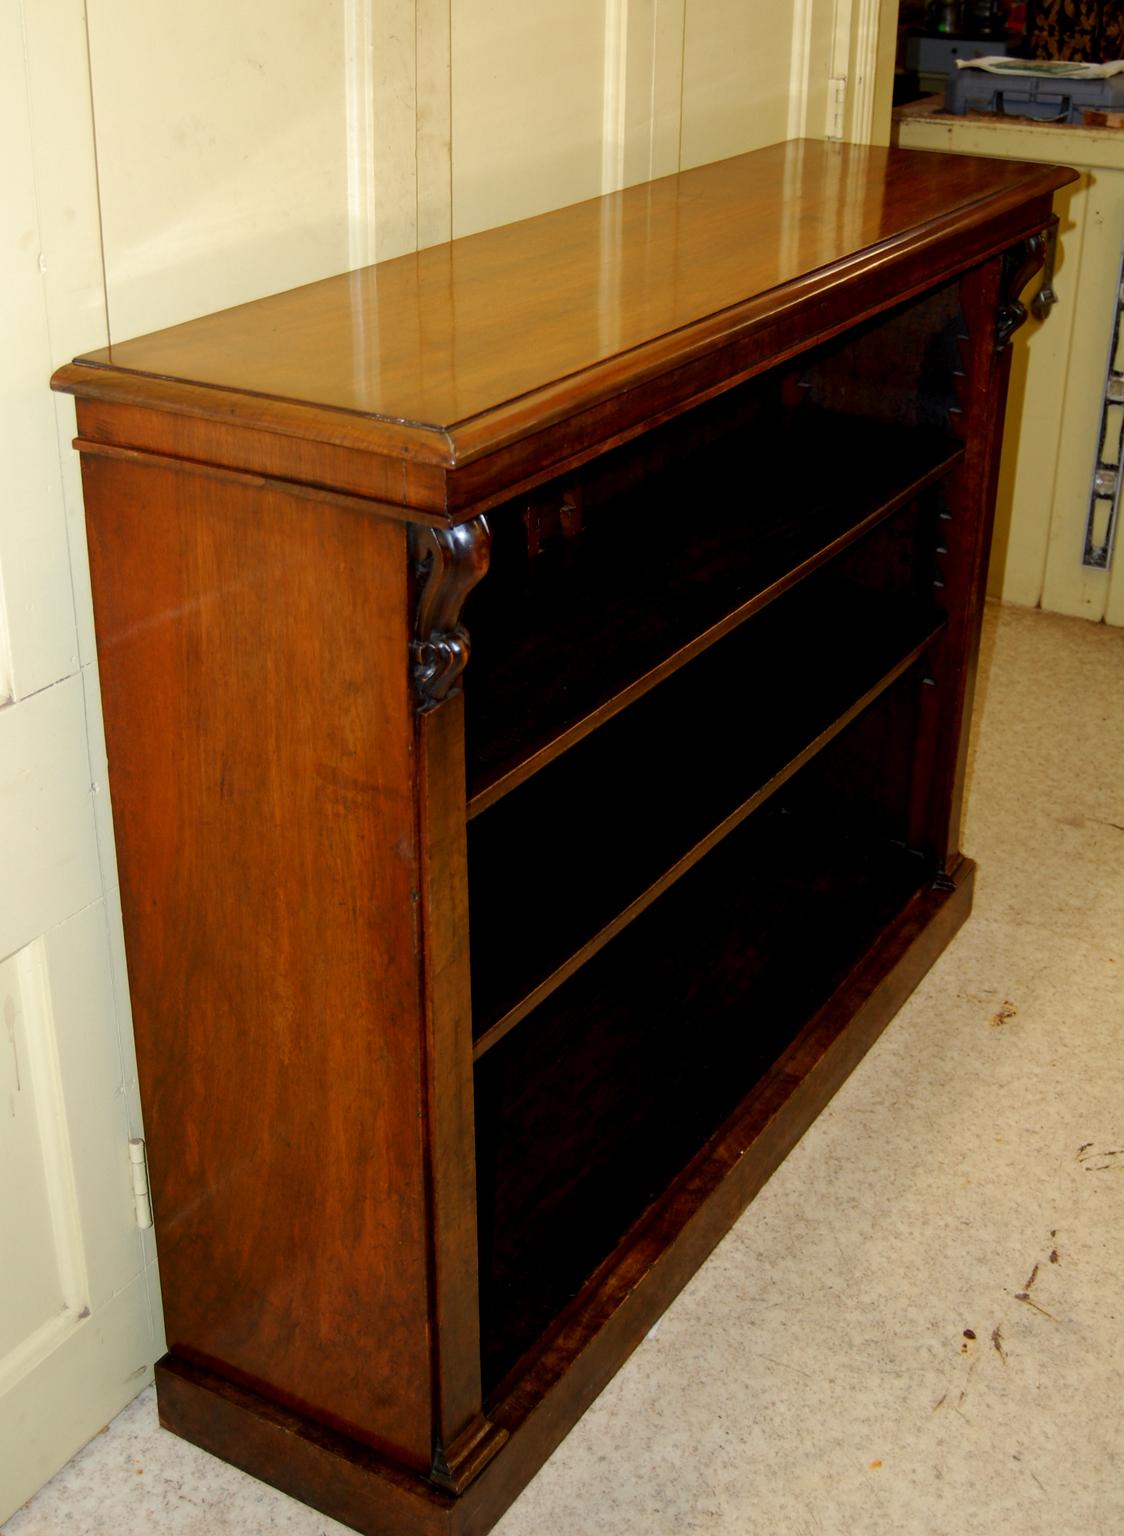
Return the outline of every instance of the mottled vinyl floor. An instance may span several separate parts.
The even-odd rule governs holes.
[[[1124,1533],[1124,632],[1024,610],[1003,609],[988,614],[964,848],[981,863],[975,914],[912,999],[720,1247],[497,1527],[498,1536],[1083,1536]],[[343,1528],[159,1430],[149,1389],[4,1527],[6,1536],[337,1536]]]

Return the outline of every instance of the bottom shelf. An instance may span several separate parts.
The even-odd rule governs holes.
[[[527,1368],[491,1394],[491,1422],[498,1449],[458,1496],[376,1455],[371,1449],[173,1354],[158,1362],[155,1370],[161,1425],[368,1536],[478,1536],[496,1521],[585,1411],[826,1104],[970,912],[974,871],[971,860],[960,860],[950,883],[920,889],[889,922],[830,1002],[810,1019],[791,1048],[659,1201],[631,1240],[619,1246],[551,1336],[549,1347],[531,1353]]]
[[[832,832],[815,808],[817,779],[755,816],[478,1063],[476,1077],[482,1328],[485,1391],[493,1391],[691,1158],[696,1155],[932,873],[921,858],[882,836]]]

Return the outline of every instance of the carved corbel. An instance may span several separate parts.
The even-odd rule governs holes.
[[[416,637],[412,643],[412,675],[420,712],[434,708],[456,691],[470,652],[469,634],[460,621],[465,598],[488,570],[491,536],[486,519],[482,516],[448,529],[416,525],[412,528],[412,550],[418,582]]]
[[[1027,310],[1020,299],[1020,295],[1035,273],[1043,266],[1051,239],[1056,231],[1057,220],[1054,216],[1042,230],[1020,241],[1003,254],[999,304],[996,325],[996,350],[1000,351],[1009,344],[1014,333],[1027,319]]]
[[[1047,232],[1047,242],[1042,279],[1037,292],[1031,303],[1031,310],[1038,321],[1045,321],[1051,308],[1059,299],[1053,283],[1056,262],[1058,231],[1058,220],[1054,217]]]

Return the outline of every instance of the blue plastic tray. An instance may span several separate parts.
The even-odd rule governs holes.
[[[970,68],[954,70],[948,80],[945,102],[946,111],[958,115],[974,112],[1026,117],[1038,120],[1081,124],[1085,110],[1124,111],[1124,74],[1098,79],[1087,79],[1014,74],[1007,72],[1000,74]]]

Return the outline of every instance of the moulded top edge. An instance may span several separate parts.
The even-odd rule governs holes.
[[[1053,166],[814,141],[794,141],[697,168],[259,300],[95,352],[57,373],[55,386],[82,396],[108,398],[285,433],[301,433],[397,457],[452,468],[506,435],[527,436],[546,420],[534,408],[571,380],[576,398],[586,377],[615,393],[721,328],[721,317],[740,311],[747,326],[773,306],[793,302],[815,273],[855,271],[908,251],[952,227],[974,229],[1072,180],[1075,173]]]

